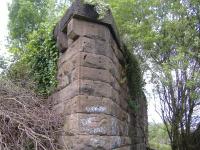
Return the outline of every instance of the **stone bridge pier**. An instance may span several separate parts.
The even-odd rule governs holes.
[[[108,12],[106,16],[100,20],[93,6],[82,4],[80,0],[76,0],[71,6],[56,27],[54,33],[60,53],[58,65],[58,76],[57,76],[59,84],[57,90],[52,96],[56,111],[64,115],[65,119],[63,128],[65,132],[59,137],[59,142],[69,150],[109,150],[113,149],[118,150],[146,150],[146,137],[143,132],[145,131],[147,119],[146,118],[146,105],[144,101],[142,104],[142,109],[139,110],[138,114],[144,114],[145,117],[138,117],[136,113],[132,112],[128,105],[128,94],[129,90],[126,82],[122,82],[125,76],[125,66],[124,53],[111,12]],[[138,118],[142,121],[142,128],[138,122]]]

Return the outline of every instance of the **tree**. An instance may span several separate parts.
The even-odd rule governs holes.
[[[11,52],[17,53],[25,51],[24,44],[27,42],[28,38],[28,34],[35,30],[37,30],[39,28],[39,24],[44,21],[45,21],[47,16],[48,16],[48,10],[50,7],[50,0],[13,0],[10,6],[9,7],[9,19],[10,19],[8,27],[9,27],[9,31],[11,46]]]
[[[156,84],[157,93],[161,101],[161,116],[164,123],[167,128],[173,150],[186,150],[190,149],[190,139],[191,129],[194,122],[193,115],[195,111],[198,107],[200,103],[200,88],[199,90],[200,79],[199,75],[200,71],[199,54],[200,46],[198,41],[200,41],[199,33],[196,22],[199,22],[198,18],[200,14],[198,16],[191,14],[191,9],[192,3],[179,1],[167,1],[169,2],[164,2],[165,10],[161,6],[160,10],[162,16],[160,29],[158,31],[159,35],[159,39],[154,43],[154,47],[155,52],[149,54],[154,57],[152,57],[153,62],[156,67],[153,72],[155,84]]]
[[[161,115],[169,136],[173,150],[186,150],[190,149],[190,137],[194,123],[199,121],[199,116],[194,114],[200,103],[200,91],[199,87],[200,83],[200,75],[199,77],[200,68],[200,4],[198,0],[170,0],[166,1],[162,0],[108,0],[116,20],[122,39],[132,53],[137,54],[144,75],[146,71],[151,71],[152,77],[152,82],[156,88],[155,92],[159,96],[161,103]],[[38,0],[15,0],[10,8],[10,23],[9,27],[10,31],[11,47],[11,51],[18,55],[19,60],[27,69],[28,76],[33,73],[41,85],[52,85],[52,81],[55,81],[55,75],[49,76],[48,72],[55,72],[55,61],[49,61],[55,53],[51,54],[55,49],[50,50],[53,46],[51,39],[49,39],[50,31],[53,27],[48,25],[48,29],[44,28],[45,23],[52,23],[49,16],[58,16],[55,14],[50,14],[55,10],[55,5],[49,0],[42,1]],[[107,8],[106,0],[100,3],[95,0],[87,0],[98,7]],[[50,90],[44,89],[42,91],[46,92]],[[51,10],[48,6],[53,6]],[[41,18],[45,15],[48,17]]]
[[[150,123],[149,126],[149,141],[150,147],[154,149],[165,150],[171,150],[170,145],[169,136],[168,136],[166,128],[164,124],[158,124]]]
[[[119,24],[121,33],[126,44],[133,49],[133,52],[138,54],[144,71],[150,70],[152,74],[152,81],[156,88],[156,93],[159,97],[161,101],[161,116],[167,128],[173,150],[186,150],[190,149],[190,137],[191,129],[193,126],[194,121],[199,122],[199,116],[194,116],[195,109],[198,109],[200,102],[200,91],[199,87],[200,83],[200,75],[199,77],[200,68],[199,64],[200,60],[200,25],[200,4],[197,0],[171,1],[173,0],[165,1],[156,0],[152,1],[143,0],[139,1],[135,0],[123,1],[115,1],[110,0],[111,5],[118,24]]]
[[[26,83],[31,82],[35,82],[35,90],[41,94],[45,95],[50,93],[56,85],[56,71],[58,54],[58,50],[56,49],[55,42],[53,38],[53,29],[56,23],[59,19],[63,13],[64,7],[66,10],[66,6],[67,1],[41,0],[13,0],[9,8],[9,29],[10,33],[9,37],[10,41],[9,50],[13,54],[15,58],[15,62],[10,66],[7,72],[7,76],[13,80],[16,81],[22,80]]]

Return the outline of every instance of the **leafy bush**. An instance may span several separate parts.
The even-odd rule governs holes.
[[[35,0],[13,0],[9,8],[9,20],[10,18],[9,27],[10,34],[9,37],[10,41],[9,46],[9,50],[14,56],[15,60],[13,64],[8,68],[7,72],[7,76],[13,81],[21,81],[23,80],[26,85],[30,82],[34,83],[33,87],[38,94],[45,95],[49,95],[57,85],[56,77],[57,67],[58,51],[56,48],[56,44],[53,38],[53,31],[55,24],[66,9],[66,0],[65,2],[50,0],[45,0],[41,1]]]
[[[7,72],[7,76],[13,81],[22,81],[22,80],[27,84],[30,82],[34,82],[34,88],[38,94],[45,95],[47,95],[51,93],[56,86],[57,84],[56,76],[57,70],[58,50],[57,50],[55,41],[53,38],[52,30],[53,31],[54,24],[46,23],[42,23],[37,31],[33,31],[33,32],[29,34],[28,41],[24,46],[26,50],[26,52],[22,54],[18,60],[10,66]]]
[[[50,94],[56,86],[57,84],[56,75],[57,71],[58,51],[56,47],[56,44],[52,34],[53,28],[55,26],[45,23],[40,25],[42,26],[38,30],[33,32],[29,37],[29,41],[26,46],[27,48],[27,60],[29,61],[31,78],[35,81],[36,85],[37,92],[44,95],[45,94]]]

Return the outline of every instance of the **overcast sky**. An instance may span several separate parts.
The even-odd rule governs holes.
[[[8,35],[8,31],[7,27],[8,21],[8,3],[9,3],[13,0],[0,0],[0,55],[7,56],[8,54],[6,47],[7,43],[6,38]],[[152,93],[153,86],[151,84],[147,84],[146,87],[147,92],[151,95],[147,95],[148,103],[148,114],[149,120],[150,122],[154,122],[154,121],[158,123],[159,122],[161,122],[161,120],[159,116],[156,112],[155,109],[155,105],[159,106],[159,104],[158,100],[154,100]]]
[[[6,56],[5,55],[7,52],[6,47],[7,43],[6,41],[8,40],[6,40],[8,33],[7,27],[8,19],[8,3],[12,1],[10,0],[0,0],[0,55]]]

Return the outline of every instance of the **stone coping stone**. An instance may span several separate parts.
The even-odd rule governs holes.
[[[75,18],[85,20],[87,21],[96,23],[106,25],[110,30],[120,49],[122,49],[123,45],[119,37],[119,35],[114,19],[110,10],[109,9],[103,19],[100,19],[98,18],[99,16],[95,10],[94,6],[86,4],[83,4],[83,0],[75,0],[66,12],[62,19],[61,20],[56,26],[54,30],[54,34],[55,40],[60,32],[64,32],[67,33],[67,25],[72,18]]]

